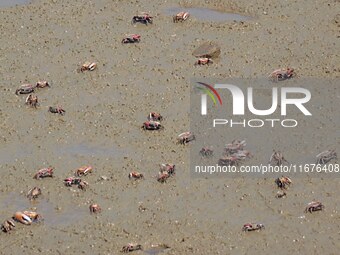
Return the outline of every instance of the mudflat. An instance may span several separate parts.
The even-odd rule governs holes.
[[[338,79],[340,70],[339,55],[339,1],[258,1],[251,3],[245,0],[231,1],[118,1],[57,1],[33,0],[30,4],[0,8],[0,43],[0,89],[0,170],[2,176],[0,186],[0,221],[11,217],[17,211],[35,209],[44,216],[44,222],[27,226],[18,223],[10,234],[1,233],[0,254],[119,254],[122,247],[131,242],[141,244],[145,249],[134,254],[144,254],[339,254],[339,201],[338,196],[339,178],[300,178],[295,180],[286,199],[275,199],[277,190],[273,179],[260,178],[216,179],[192,178],[189,171],[189,147],[176,144],[176,135],[189,130],[190,79],[194,77],[224,79],[232,77],[243,78],[265,77],[275,69],[290,66],[296,69],[300,77]],[[241,21],[211,21],[192,16],[183,23],[173,23],[169,8],[190,8],[210,8],[218,11],[234,13],[254,18]],[[194,66],[196,59],[191,53],[206,40],[215,41],[221,48],[221,56],[210,66]],[[48,80],[52,87],[36,90],[40,105],[36,109],[25,106],[25,95],[14,95],[20,84],[35,83],[39,80]],[[62,180],[74,175],[74,171],[84,165],[93,165],[93,172],[83,178],[90,184],[86,192],[75,187],[65,187]],[[159,132],[146,132],[140,128],[150,111],[160,112],[165,118],[162,122],[165,128]],[[158,173],[160,163],[176,163],[176,175],[166,183],[158,183],[154,176]],[[154,18],[153,25],[131,24],[132,16],[147,10]],[[326,207],[322,213],[303,214],[306,204],[314,199],[320,199]],[[260,222],[266,225],[266,230],[254,233],[241,232],[243,224],[248,222]],[[37,170],[50,166],[54,168],[54,177],[41,180],[32,179]],[[134,44],[120,44],[125,35],[133,33],[141,34],[141,42]],[[26,197],[27,191],[35,186],[41,187],[42,196],[31,202]],[[97,62],[97,70],[80,73],[76,70],[86,61]],[[144,174],[145,180],[129,181],[128,174],[135,170]],[[62,106],[67,113],[63,116],[47,112],[50,106]],[[322,143],[321,151],[331,146],[339,151],[339,139]],[[101,214],[91,215],[89,209],[90,203],[98,203],[102,208]],[[338,117],[331,121],[333,133],[339,132]],[[150,248],[158,244],[166,244],[170,249]],[[227,143],[238,137],[226,137]]]

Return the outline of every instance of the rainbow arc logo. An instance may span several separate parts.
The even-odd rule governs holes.
[[[209,96],[212,100],[215,106],[217,103],[215,96],[216,96],[220,104],[221,105],[222,105],[222,101],[220,96],[218,92],[215,89],[215,88],[210,85],[207,84],[202,82],[196,82],[202,86],[199,86],[198,84],[197,88]]]

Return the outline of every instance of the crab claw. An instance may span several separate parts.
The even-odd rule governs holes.
[[[39,214],[37,212],[31,211],[24,211],[23,214],[24,214],[30,218],[33,222],[38,222],[43,221],[43,217]]]
[[[21,224],[30,225],[32,223],[32,219],[28,216],[25,214],[21,212],[16,212],[13,217],[13,219],[15,219],[17,221],[23,223]]]

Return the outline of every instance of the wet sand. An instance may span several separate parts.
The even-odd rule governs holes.
[[[174,24],[165,9],[179,6],[177,1],[162,3],[158,1],[44,1],[36,0],[28,5],[0,9],[0,53],[1,101],[0,114],[0,169],[3,177],[0,186],[0,216],[3,221],[18,210],[35,208],[46,218],[43,223],[30,226],[18,225],[11,234],[1,233],[0,254],[118,254],[122,246],[130,242],[140,243],[146,250],[153,244],[164,243],[171,247],[164,254],[297,254],[337,254],[339,249],[339,202],[338,195],[339,179],[326,179],[298,178],[290,189],[286,199],[275,199],[276,189],[273,179],[203,179],[191,178],[189,170],[189,146],[176,145],[176,135],[188,130],[189,96],[190,78],[197,77],[222,79],[232,77],[244,78],[262,77],[278,67],[294,66],[301,77],[339,78],[339,28],[338,1],[328,0],[320,3],[295,1],[274,3],[265,1],[250,4],[244,0],[227,3],[223,1],[180,1],[183,7],[206,7],[255,17],[243,22],[205,22],[192,18],[183,23]],[[211,66],[195,67],[192,51],[206,39],[218,42],[221,46],[221,57]],[[50,81],[51,88],[37,90],[40,104],[37,110],[24,106],[25,96],[17,96],[13,93],[22,83],[34,83],[41,78]],[[61,180],[73,174],[76,168],[90,163],[95,171],[83,179],[91,184],[86,191],[65,187]],[[166,119],[162,122],[166,128],[160,132],[144,132],[139,128],[150,111],[160,112]],[[160,163],[173,162],[177,168],[176,176],[164,184],[158,183],[153,176],[157,174]],[[131,25],[131,17],[141,11],[149,11],[154,17],[154,25]],[[306,203],[319,198],[326,206],[325,211],[309,215],[303,213]],[[38,181],[31,178],[38,169],[49,166],[55,168],[55,177]],[[264,232],[244,233],[240,230],[245,222],[262,222],[267,226]],[[130,32],[143,35],[140,44],[122,45],[120,40]],[[26,191],[38,185],[44,194],[33,203],[25,198]],[[98,69],[92,72],[79,73],[75,70],[85,61],[98,62]],[[66,112],[65,117],[48,113],[48,106],[62,105]],[[145,180],[131,182],[127,176],[133,169],[145,174]],[[100,204],[103,210],[99,215],[90,215],[88,205],[93,202]],[[326,143],[339,150],[339,139],[332,144]],[[338,132],[338,122],[333,122],[334,132]],[[142,212],[137,208],[141,205],[147,209]],[[140,250],[134,254],[146,254]]]

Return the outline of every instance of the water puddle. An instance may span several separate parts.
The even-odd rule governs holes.
[[[244,21],[252,19],[251,17],[238,14],[234,13],[228,13],[215,10],[207,8],[200,8],[196,7],[190,8],[172,7],[167,9],[166,8],[165,13],[168,15],[174,15],[182,11],[184,11],[189,12],[190,16],[195,18],[199,20],[206,21],[222,22],[225,21]]]
[[[0,0],[0,8],[7,7],[15,6],[18,5],[22,5],[27,4],[31,1],[29,0]]]
[[[84,143],[78,143],[80,144],[75,144],[58,148],[57,151],[58,154],[64,154],[78,156],[76,155],[87,156],[100,156],[111,157],[121,155],[123,154],[123,151],[115,146],[110,147],[102,146],[97,146]]]
[[[15,213],[16,211],[20,211],[31,210],[32,207],[36,208],[36,211],[43,216],[44,220],[42,224],[44,224],[50,227],[54,227],[65,226],[71,224],[77,223],[79,221],[83,221],[84,218],[89,215],[87,207],[80,208],[71,204],[67,205],[66,207],[59,211],[57,210],[55,205],[54,205],[46,199],[42,199],[35,201],[30,202],[24,195],[20,194],[10,193],[1,201],[0,206],[0,212],[9,211]],[[10,218],[12,215],[2,215],[2,217]]]
[[[165,250],[169,249],[169,247],[165,245],[157,245],[155,246],[150,248],[146,250],[144,250],[145,253],[151,255],[156,255],[165,251]]]

